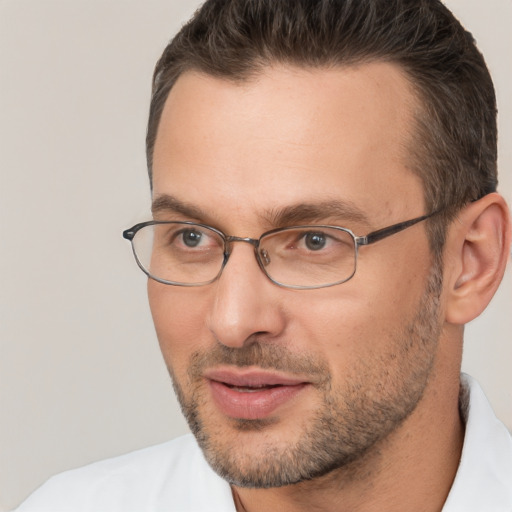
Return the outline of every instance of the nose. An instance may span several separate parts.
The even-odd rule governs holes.
[[[215,287],[213,292],[214,296],[207,316],[207,325],[218,342],[233,348],[239,348],[255,339],[255,335],[271,338],[277,336],[284,330],[285,324],[284,314],[278,302],[279,295],[286,292],[271,282],[260,269],[254,255],[254,247],[250,244],[238,243],[234,245],[228,261],[220,277],[211,286]]]

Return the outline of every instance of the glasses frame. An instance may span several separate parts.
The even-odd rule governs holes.
[[[334,225],[301,225],[277,228],[264,232],[258,239],[247,237],[230,236],[215,228],[205,224],[189,221],[159,221],[155,220],[139,223],[130,228],[123,231],[122,237],[131,242],[133,254],[140,269],[150,278],[163,284],[187,287],[194,287],[207,285],[212,283],[220,277],[227,263],[232,252],[231,244],[235,242],[241,242],[253,245],[256,259],[260,268],[269,280],[280,287],[292,289],[313,289],[324,288],[338,285],[348,281],[354,276],[357,269],[358,251],[359,247],[369,245],[398,233],[416,224],[432,217],[441,211],[438,210],[428,214],[382,228],[362,236],[355,235],[350,229]],[[262,239],[275,233],[298,229],[307,229],[337,229],[345,232],[351,236],[354,242],[354,270],[350,276],[336,282],[327,284],[307,286],[301,285],[290,285],[279,282],[269,275],[265,268],[265,264],[258,250]],[[165,280],[151,274],[142,264],[137,255],[133,241],[138,231],[148,226],[164,224],[179,224],[195,226],[208,229],[218,234],[224,240],[224,257],[219,271],[215,277],[208,281],[197,283],[184,283]]]

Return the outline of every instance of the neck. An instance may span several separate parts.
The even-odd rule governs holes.
[[[458,374],[450,379],[438,376],[443,374],[439,371],[437,377],[433,378],[417,408],[399,428],[358,460],[347,466],[333,471],[319,478],[290,486],[268,489],[232,488],[237,512],[259,512],[277,509],[281,512],[321,511],[352,512],[409,512],[414,509],[429,512],[440,511],[447,497],[457,470],[463,443],[463,425],[459,416],[458,399]]]

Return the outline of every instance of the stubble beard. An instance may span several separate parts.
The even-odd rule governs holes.
[[[175,391],[190,428],[210,465],[223,479],[238,487],[261,488],[281,487],[320,477],[338,469],[357,465],[379,442],[384,440],[402,424],[414,410],[424,394],[434,364],[436,349],[441,330],[438,313],[442,274],[438,267],[433,266],[417,311],[412,320],[389,340],[397,349],[385,360],[365,362],[345,380],[342,390],[334,388],[326,360],[312,360],[310,355],[297,355],[280,345],[256,341],[239,349],[233,349],[220,344],[206,353],[193,353],[188,373],[187,393],[170,370]],[[232,420],[229,428],[225,425],[213,425],[203,413],[207,404],[201,376],[203,369],[215,364],[231,364],[239,367],[254,365],[265,368],[311,375],[317,379],[321,400],[314,416],[305,422],[299,437],[286,443],[274,441],[267,433],[274,422],[267,420]],[[243,432],[259,433],[261,439],[256,453],[244,449]]]

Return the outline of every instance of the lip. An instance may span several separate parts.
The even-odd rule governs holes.
[[[294,399],[310,383],[302,379],[274,372],[265,371],[257,368],[250,369],[212,369],[205,372],[203,376],[207,379],[213,400],[223,414],[234,419],[244,419],[251,420],[267,418],[278,408]]]

